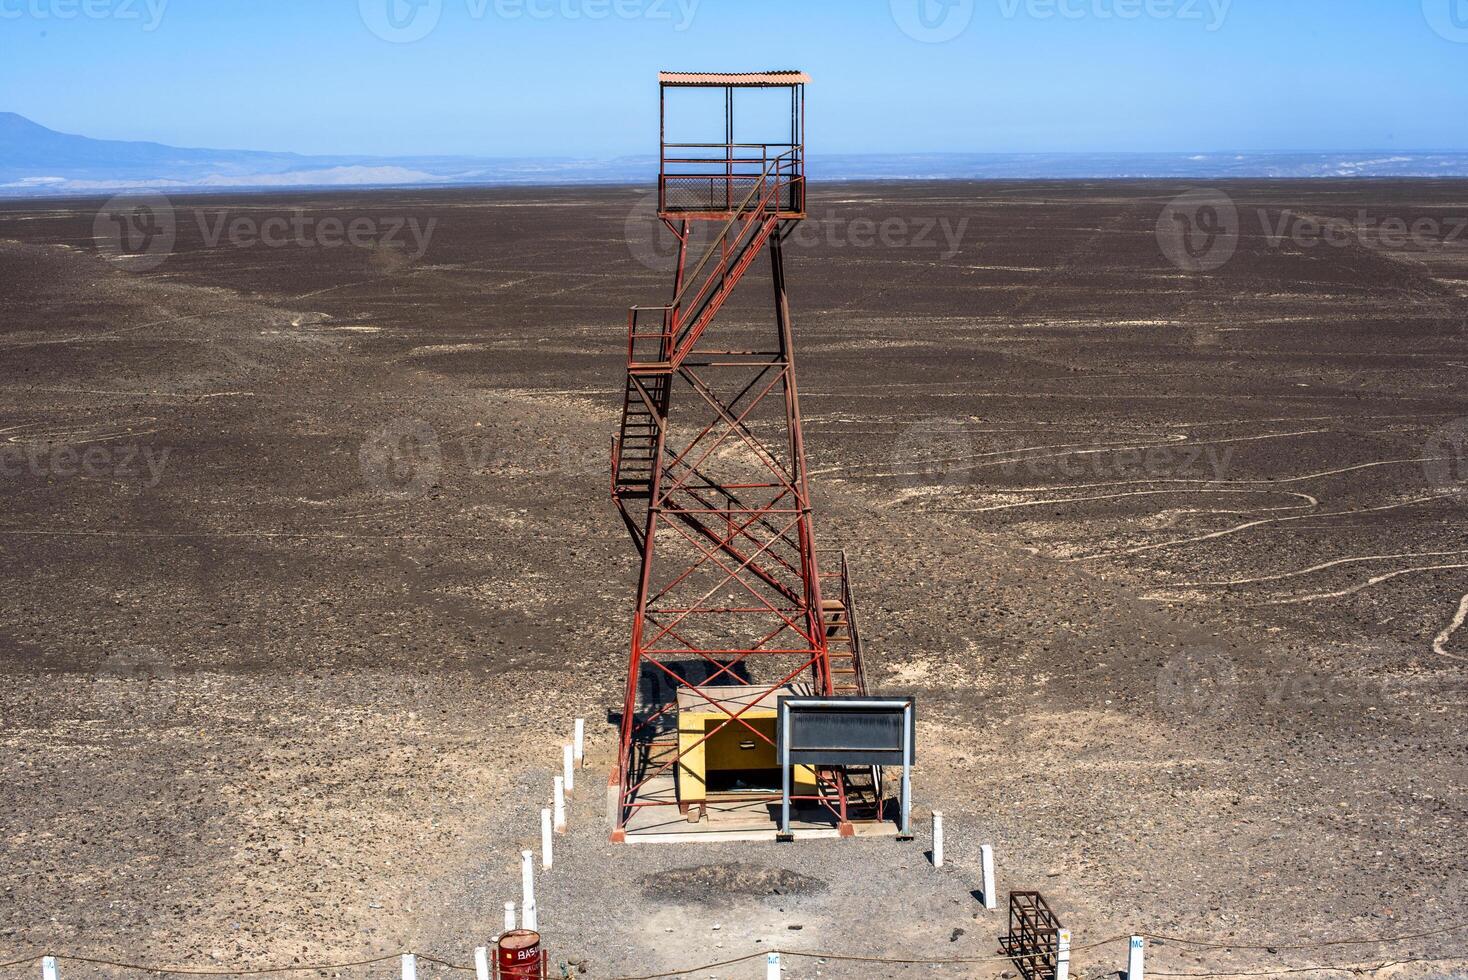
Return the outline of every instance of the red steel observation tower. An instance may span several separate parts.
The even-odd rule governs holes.
[[[809,497],[782,242],[806,213],[804,73],[784,71],[749,74],[664,73],[660,76],[661,136],[658,213],[679,243],[670,301],[629,311],[624,409],[612,452],[612,495],[641,558],[617,767],[609,793],[614,840],[771,827],[771,803],[780,799],[774,729],[775,699],[784,694],[845,695],[866,693],[845,556],[826,574],[818,566]],[[880,818],[879,776],[869,768],[798,767],[794,783],[803,827],[852,834],[856,823]],[[761,326],[719,312],[763,254],[769,255],[771,317]],[[693,232],[700,221],[713,239],[701,256],[690,262]],[[680,132],[714,135],[721,116],[723,133],[713,142],[678,142]]]

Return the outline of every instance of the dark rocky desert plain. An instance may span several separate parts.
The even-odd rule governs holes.
[[[39,953],[225,973],[388,959],[298,976],[396,977],[398,951],[423,953],[419,977],[451,977],[500,929],[574,718],[587,718],[589,750],[553,870],[538,876],[540,922],[554,966],[593,978],[649,976],[756,955],[688,976],[763,977],[765,949],[789,950],[787,977],[1013,977],[997,953],[1009,889],[1039,889],[1076,938],[1072,975],[1091,980],[1124,970],[1127,934],[1148,934],[1148,974],[1173,977],[1361,967],[1395,978],[1464,976],[1468,953],[1468,181],[1144,182],[828,184],[812,188],[809,219],[785,249],[818,539],[827,562],[849,555],[872,687],[918,698],[917,838],[662,845],[609,844],[604,802],[626,672],[637,559],[609,496],[609,445],[621,407],[628,306],[666,302],[672,274],[645,187],[205,196],[158,202],[147,228],[122,228],[102,200],[0,201],[0,560],[6,620],[0,644],[0,957],[0,976],[37,977]],[[759,265],[722,323],[769,322],[768,268]],[[1000,911],[977,901],[981,844],[997,853]],[[947,862],[929,864],[927,816],[944,811]],[[70,959],[64,978],[138,976],[115,966]]]

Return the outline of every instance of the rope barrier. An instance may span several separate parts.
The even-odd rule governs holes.
[[[1392,943],[1447,934],[1468,929],[1468,921],[1441,929],[1397,936],[1371,939],[1345,939],[1293,944],[1281,943],[1244,944],[1190,939],[1159,934],[1135,933],[1148,939],[1211,948],[1281,950],[1306,949],[1342,945],[1356,945]]]
[[[664,980],[738,964],[773,953],[787,957],[889,965],[965,965],[1012,962],[1025,954],[956,958],[873,957],[802,950],[768,949],[729,959],[662,973],[616,977],[609,980]],[[1071,947],[1072,953],[1098,948],[1138,935],[1153,941],[1217,949],[1258,950],[1297,950],[1349,945],[1388,944],[1451,934],[1468,929],[1468,921],[1443,928],[1387,937],[1323,940],[1310,942],[1246,944],[1142,932],[1122,934]],[[157,967],[97,957],[54,953],[55,961],[110,967],[154,975],[213,976],[261,976],[341,970],[375,965],[400,960],[401,952],[355,961],[258,968],[204,969],[185,967]],[[1260,971],[1180,973],[1148,969],[1148,974],[1159,977],[1192,978],[1264,977],[1307,972],[1375,972],[1393,965],[1458,960],[1466,957],[1418,957],[1371,964],[1304,966]],[[420,961],[458,972],[474,973],[476,968],[425,954],[414,954]],[[0,963],[0,969],[37,964],[46,954],[39,953]]]
[[[775,949],[754,953],[733,959],[667,972],[637,976],[614,977],[609,980],[665,980],[736,964],[773,953],[786,957],[818,958],[824,960],[889,965],[970,965],[988,962],[1012,962],[1015,957],[999,955],[991,957],[928,959],[867,957],[793,950]],[[1454,961],[1465,957],[1423,957],[1387,961],[1377,964],[1357,964],[1342,966],[1311,966],[1249,972],[1183,973],[1148,970],[1148,975],[1161,977],[1202,978],[1258,977],[1311,972],[1337,972],[1354,973],[1375,972],[1390,966],[1417,963]],[[1121,936],[1105,941],[1072,948],[1072,953],[1078,949],[1091,948],[1129,937]],[[1366,943],[1374,940],[1359,940]]]
[[[773,950],[760,951],[736,958],[676,971],[633,977],[622,977],[612,978],[612,980],[664,980],[668,978],[683,976],[689,973],[713,969],[736,964],[760,957],[766,956],[769,952],[780,952],[784,955],[783,951]]]
[[[67,962],[108,967],[155,975],[220,976],[258,976],[305,972],[340,970],[399,961],[403,953],[395,953],[374,958],[338,963],[256,968],[206,969],[183,967],[157,967],[102,958],[65,954],[41,954],[0,964],[0,968],[39,963],[45,955],[50,955],[59,963]],[[475,969],[422,954],[415,954],[419,960],[439,965],[448,969],[473,973]]]
[[[1394,966],[1421,963],[1446,962],[1463,960],[1463,955],[1454,957],[1423,957],[1384,961],[1377,964],[1360,964],[1341,966],[1313,966],[1286,968],[1265,971],[1209,973],[1178,973],[1147,970],[1149,976],[1193,978],[1261,977],[1310,972],[1340,972],[1357,974],[1375,972]]]

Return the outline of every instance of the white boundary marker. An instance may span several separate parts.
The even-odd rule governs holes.
[[[766,967],[766,980],[781,980],[781,954],[777,951],[767,952]]]
[[[934,810],[932,814],[932,858],[934,869],[942,869],[944,861],[943,843],[943,815],[941,811]]]
[[[417,980],[417,973],[416,956],[412,953],[406,953],[401,955],[401,972],[402,980]]]
[[[515,902],[506,902],[504,905],[504,932],[507,933],[515,930],[516,926]]]
[[[574,796],[575,780],[575,768],[573,759],[574,749],[572,744],[565,744],[563,748],[563,756],[562,765],[565,790],[568,796]]]
[[[535,897],[534,884],[533,853],[529,850],[523,850],[521,854],[522,858],[522,889],[521,922],[523,928],[532,931],[538,929],[538,912]]]
[[[54,956],[48,955],[42,957],[42,974],[43,980],[59,980],[57,962]]]
[[[490,968],[488,958],[488,951],[486,947],[477,947],[475,951],[475,964],[476,980],[491,980]]]
[[[997,909],[997,894],[995,882],[994,856],[992,845],[981,845],[982,884],[983,902],[986,910],[993,911]]]
[[[1069,980],[1071,933],[1069,929],[1060,929],[1057,938],[1057,958],[1055,976],[1055,980]]]
[[[554,779],[553,784],[554,830],[558,833],[564,833],[567,829],[567,819],[564,777],[558,774]]]
[[[1145,967],[1144,963],[1145,951],[1145,944],[1142,936],[1131,936],[1129,942],[1127,966],[1127,980],[1145,980]]]

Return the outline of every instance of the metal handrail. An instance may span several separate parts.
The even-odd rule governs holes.
[[[791,163],[792,181],[800,177],[804,148],[802,144],[791,143],[663,143],[659,180],[659,210],[666,209],[669,182],[680,181],[709,181],[712,195],[713,181],[723,179],[726,184],[722,210],[733,210],[733,185],[736,180],[751,180],[765,175],[753,173],[753,169],[758,163],[766,171],[772,159],[777,161],[788,157]],[[698,157],[666,157],[669,148],[678,149],[719,149],[724,151],[721,155]],[[736,149],[750,150],[760,148],[761,157],[735,156]],[[680,173],[669,171],[670,166],[703,167],[707,169]],[[715,207],[711,199],[710,210]],[[771,152],[781,151],[772,157]]]
[[[705,268],[717,252],[725,258],[739,250],[726,240],[736,225],[740,225],[734,238],[736,243],[748,231],[758,228],[759,222],[752,219],[741,224],[741,220],[753,210],[763,214],[768,208],[769,200],[784,187],[792,186],[796,179],[798,155],[793,149],[768,161],[753,186],[733,211],[670,303],[651,307],[633,306],[629,314],[629,361],[635,360],[635,344],[638,339],[658,338],[668,346],[665,352],[669,357],[678,348],[677,337],[685,318],[672,316],[674,312],[682,307],[687,293],[696,287],[693,304],[696,311],[701,308],[704,295],[715,281],[715,277],[702,278]],[[663,330],[640,333],[636,330],[638,314],[643,311],[661,312]],[[788,169],[791,175],[782,179],[782,175]],[[751,204],[757,197],[758,205],[752,209]],[[698,313],[690,319],[696,321]],[[745,179],[756,180],[752,175]]]
[[[768,162],[769,157],[736,157],[731,159],[723,158],[717,160],[709,158],[668,158],[663,162],[673,164],[723,164],[732,163],[744,165],[760,165]],[[664,180],[672,180],[694,177],[713,176],[725,176],[722,171],[717,174],[683,173],[664,173]]]
[[[857,682],[860,691],[864,695],[868,693],[861,649],[861,643],[855,610],[856,608],[851,582],[849,566],[845,549],[840,552],[840,559],[842,590],[842,600],[847,618]]]
[[[742,143],[738,142],[732,143],[725,142],[709,143],[701,143],[695,142],[683,143],[668,142],[662,144],[663,147],[680,148],[723,148],[727,147],[742,148],[769,147],[784,147],[793,148],[801,145],[796,143]]]
[[[759,177],[759,183],[753,187],[716,236],[695,268],[687,277],[670,305],[675,308],[680,305],[684,294],[696,282],[718,246],[748,208],[750,203],[762,189],[772,174],[777,173],[781,163],[789,154],[782,154],[769,162]],[[761,204],[763,206],[765,194],[760,194]],[[777,179],[773,189],[777,189],[780,185]]]

